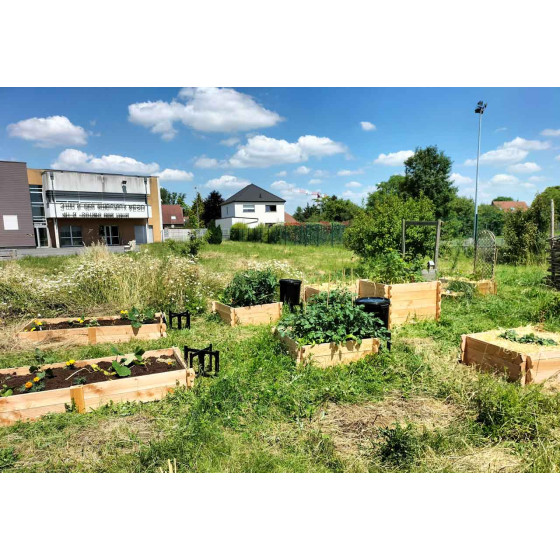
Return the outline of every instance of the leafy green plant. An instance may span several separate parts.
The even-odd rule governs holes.
[[[213,222],[208,228],[208,243],[214,245],[218,245],[222,243],[222,230],[220,225],[216,226]]]
[[[453,292],[461,293],[463,297],[469,298],[473,298],[475,294],[476,288],[474,284],[465,281],[457,280],[452,280],[446,285],[446,289],[447,289]]]
[[[363,259],[356,272],[361,276],[377,282],[388,284],[415,282],[423,281],[421,273],[423,264],[420,258],[413,258],[408,260],[404,259],[399,252],[393,249],[389,249],[384,253],[375,258]]]
[[[17,456],[13,447],[6,448],[0,449],[0,471],[10,467],[14,465],[17,460]]]
[[[141,347],[136,348],[133,355],[128,357],[124,357],[119,360],[119,350],[113,346],[112,350],[116,355],[115,361],[114,359],[111,365],[114,372],[118,377],[129,377],[132,373],[130,367],[132,365],[145,365],[145,361],[143,358],[144,351]]]
[[[87,382],[87,378],[84,376],[79,376],[73,379],[73,385],[82,385],[86,383]]]
[[[152,308],[148,307],[141,310],[133,306],[130,311],[128,310],[121,310],[120,312],[121,318],[130,320],[132,328],[140,328],[144,322],[145,323],[150,322],[154,320],[156,311]]]
[[[330,343],[342,344],[349,340],[354,340],[361,343],[362,339],[372,337],[386,339],[388,334],[382,322],[378,317],[366,312],[360,307],[353,305],[351,293],[340,290],[335,290],[329,294],[323,292],[313,296],[306,308],[284,316],[277,326],[278,332],[295,340],[301,345],[311,344]]]
[[[250,270],[242,272],[238,272],[224,291],[221,298],[222,302],[235,307],[240,307],[272,303],[277,300],[277,293],[278,281],[274,272],[270,269],[263,270]]]
[[[530,333],[523,335],[519,335],[514,329],[510,329],[499,335],[500,337],[511,341],[520,343],[525,344],[535,344],[545,346],[555,346],[559,344],[555,340],[548,338],[544,338],[539,336],[534,333]]]
[[[382,440],[378,450],[381,461],[392,466],[401,467],[408,467],[422,454],[426,447],[426,444],[421,435],[413,425],[409,424],[404,427],[397,423],[393,427],[379,428],[378,432]]]
[[[230,240],[236,241],[247,240],[247,235],[248,226],[244,223],[240,222],[232,225],[230,232]]]
[[[13,391],[10,387],[9,389],[6,384],[3,384],[0,388],[0,397],[7,397],[13,395]]]

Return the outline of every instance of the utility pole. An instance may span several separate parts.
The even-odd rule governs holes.
[[[487,106],[483,101],[479,101],[475,109],[475,113],[479,114],[478,141],[475,187],[475,200],[474,231],[473,235],[474,243],[474,267],[476,268],[477,251],[478,233],[478,190],[479,168],[480,151],[481,141],[481,130],[482,116]]]
[[[555,210],[554,199],[551,199],[551,238],[555,238]]]

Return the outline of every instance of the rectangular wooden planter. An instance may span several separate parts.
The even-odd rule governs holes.
[[[62,413],[73,403],[77,411],[83,413],[111,402],[134,401],[148,402],[161,399],[169,392],[173,391],[177,384],[192,387],[195,376],[194,370],[188,368],[178,348],[172,347],[167,349],[146,351],[144,357],[167,355],[177,361],[178,369],[171,371],[135,377],[119,378],[106,381],[58,389],[9,396],[0,398],[0,426],[10,425],[20,420],[32,420],[48,413]],[[77,361],[74,366],[78,368],[91,364],[113,360],[115,356]],[[29,375],[29,367],[1,369],[0,374]],[[64,367],[65,363],[57,363],[44,366],[53,368]],[[132,357],[132,353],[125,356]]]
[[[446,280],[442,281],[442,285],[444,292],[447,287],[447,284],[451,281],[455,280],[469,284],[474,286],[476,292],[481,295],[497,295],[497,284],[495,280],[485,279],[477,281],[459,278],[447,278]]]
[[[441,313],[441,282],[437,281],[399,284],[385,284],[359,279],[357,289],[358,297],[381,297],[390,299],[389,316],[389,330],[393,327],[415,319],[421,320],[430,319],[439,320]]]
[[[83,327],[63,329],[32,331],[25,330],[17,334],[18,338],[35,343],[52,342],[68,342],[74,345],[82,345],[113,342],[111,343],[124,342],[134,339],[141,340],[151,340],[166,337],[166,326],[160,313],[155,316],[160,321],[150,324],[143,324],[138,328],[134,328],[130,325],[101,326]],[[77,321],[79,318],[50,318],[40,319],[44,324],[56,324],[71,321]],[[118,320],[120,316],[94,317],[98,320]],[[31,328],[34,323],[30,322],[24,329]]]
[[[315,284],[305,285],[303,292],[303,301],[307,303],[312,296],[322,292],[331,292],[335,290],[346,290],[352,293],[354,291],[354,287],[350,285],[336,284],[332,284],[324,283],[322,284]]]
[[[467,365],[476,365],[486,371],[507,373],[509,381],[518,381],[523,385],[531,383],[541,383],[548,380],[550,385],[560,386],[560,346],[548,347],[544,346],[538,350],[525,350],[522,344],[508,344],[497,337],[504,330],[494,330],[462,336],[461,351],[461,362]],[[554,338],[559,336],[549,333],[536,331],[532,326],[514,329],[520,335],[534,332],[540,336]]]
[[[340,345],[333,343],[328,343],[312,345],[305,345],[301,346],[295,341],[289,337],[280,335],[275,328],[274,333],[286,346],[290,355],[294,358],[297,364],[312,362],[320,368],[325,368],[351,362],[357,361],[368,355],[378,353],[380,346],[380,340],[376,338],[363,339],[360,345],[355,341],[349,341],[344,344]]]
[[[259,325],[268,324],[280,320],[282,313],[282,303],[278,302],[267,304],[235,308],[213,300],[212,305],[212,312],[216,313],[221,317],[223,321],[232,326],[241,325]]]

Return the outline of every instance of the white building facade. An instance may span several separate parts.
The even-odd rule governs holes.
[[[216,221],[216,225],[220,225],[225,236],[229,238],[229,231],[234,223],[244,223],[251,229],[260,225],[272,226],[278,224],[283,224],[285,220],[285,200],[253,184],[251,184],[246,187],[222,203],[221,208],[221,218]]]

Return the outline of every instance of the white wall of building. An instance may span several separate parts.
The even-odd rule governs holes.
[[[229,227],[234,223],[241,222],[245,222],[251,228],[261,224],[275,224],[284,223],[285,219],[285,203],[249,203],[233,202],[221,207],[221,220],[216,220],[217,225]],[[276,211],[266,211],[269,206],[276,206]],[[254,212],[248,209],[254,207]]]

